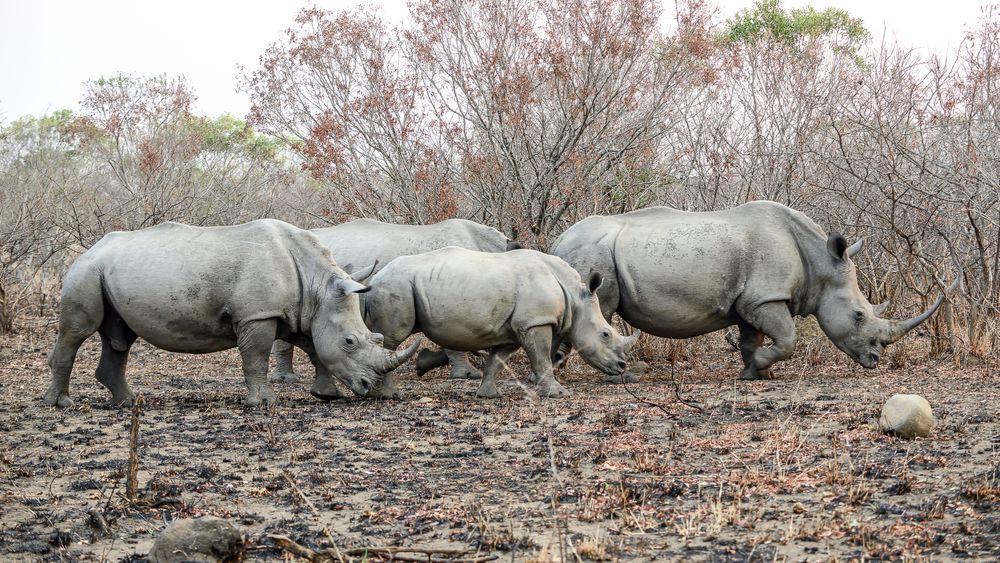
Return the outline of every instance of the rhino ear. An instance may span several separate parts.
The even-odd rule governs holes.
[[[330,281],[335,293],[343,296],[353,293],[364,293],[370,290],[371,286],[366,286],[349,278],[334,278]]]
[[[848,244],[845,238],[840,233],[831,233],[828,238],[827,244],[829,253],[835,258],[842,260],[846,258],[846,252],[848,248]]]
[[[588,277],[588,289],[592,294],[596,292],[603,283],[603,277],[601,273],[597,271],[592,270]]]

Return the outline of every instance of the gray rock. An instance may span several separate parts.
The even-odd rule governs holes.
[[[157,537],[149,554],[149,558],[152,563],[164,563],[184,561],[193,561],[211,563],[225,563],[241,561],[246,557],[241,533],[226,520],[210,516],[200,518],[179,520],[171,524]]]
[[[884,405],[878,422],[879,426],[883,431],[891,433],[906,439],[911,439],[915,437],[927,437],[934,424],[934,419],[931,407],[927,400],[921,396],[913,394],[895,394]]]

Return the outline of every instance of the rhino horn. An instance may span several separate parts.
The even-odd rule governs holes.
[[[873,305],[873,309],[875,316],[880,317],[884,314],[888,307],[889,303],[890,302],[886,301],[874,306]]]
[[[864,244],[864,239],[862,238],[857,241],[853,244],[848,247],[845,252],[848,257],[852,257],[859,252],[862,248]]]
[[[359,270],[350,274],[351,279],[357,282],[364,282],[373,275],[378,263],[377,259],[370,267]]]
[[[398,351],[391,354],[385,366],[384,373],[392,371],[404,363],[416,353],[422,342],[422,338],[417,338],[411,345],[404,350]]]
[[[631,349],[636,343],[641,335],[641,331],[637,329],[630,336],[626,337],[625,336],[626,350]]]
[[[955,289],[960,281],[960,277],[941,294],[933,305],[921,314],[910,319],[898,321],[891,321],[891,326],[889,343],[895,342],[929,318],[940,307],[948,293]]]

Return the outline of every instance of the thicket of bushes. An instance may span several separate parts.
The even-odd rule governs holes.
[[[987,9],[955,51],[935,58],[894,44],[875,44],[859,22],[840,10],[784,10],[772,0],[723,22],[698,0],[679,3],[669,25],[654,0],[422,0],[412,3],[410,27],[395,28],[368,11],[332,13],[309,7],[242,80],[254,103],[246,123],[232,117],[208,118],[191,114],[192,91],[182,79],[121,76],[90,82],[80,111],[16,120],[0,128],[0,332],[11,330],[18,306],[52,298],[68,260],[110,230],[139,228],[167,220],[223,225],[271,215],[307,227],[362,216],[406,222],[429,222],[451,216],[468,217],[499,228],[530,246],[546,248],[565,227],[585,216],[662,204],[693,210],[719,209],[755,199],[773,199],[803,211],[827,228],[869,241],[858,261],[862,286],[874,302],[892,299],[891,316],[926,308],[947,281],[961,275],[963,285],[930,324],[936,352],[951,352],[960,360],[996,353],[1000,301],[1000,17]]]

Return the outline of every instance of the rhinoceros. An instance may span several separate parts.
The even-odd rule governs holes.
[[[503,252],[519,248],[519,244],[493,228],[463,219],[451,219],[428,225],[399,225],[368,219],[360,219],[333,226],[311,230],[332,253],[337,262],[347,269],[374,266],[364,272],[373,272],[399,256],[418,254],[449,246],[455,246],[486,252]],[[423,348],[417,358],[418,374],[451,362],[450,379],[479,379],[482,375],[466,358],[464,353],[445,350],[435,352]],[[277,341],[273,350],[276,360],[276,366],[270,377],[270,381],[295,382],[299,379],[292,366],[293,348],[289,343]],[[383,385],[377,392],[384,398],[394,397],[395,389]]]
[[[419,332],[446,349],[468,351],[489,349],[482,381],[476,394],[482,397],[497,397],[496,375],[508,356],[520,347],[525,349],[541,396],[563,396],[567,391],[553,376],[551,350],[565,340],[577,348],[586,362],[607,374],[621,374],[626,368],[625,354],[638,336],[622,337],[602,316],[596,293],[602,282],[601,274],[594,273],[584,285],[580,275],[561,259],[537,251],[522,249],[498,254],[473,251],[456,247],[447,247],[433,252],[396,258],[370,279],[371,289],[364,302],[365,322],[385,335],[385,343],[390,346],[397,345],[413,333]]]
[[[109,233],[76,260],[67,273],[62,290],[58,335],[49,359],[53,379],[42,400],[48,405],[70,406],[69,380],[78,347],[95,331],[100,333],[103,349],[95,377],[112,392],[112,404],[129,405],[135,400],[124,375],[129,349],[138,336],[156,347],[175,352],[206,353],[239,347],[248,394],[247,405],[275,402],[275,396],[266,379],[269,351],[276,337],[289,340],[307,351],[320,373],[333,374],[356,393],[364,396],[386,374],[415,353],[418,343],[397,354],[382,347],[382,336],[370,332],[362,320],[358,296],[368,288],[347,276],[313,234],[276,220],[261,220],[229,227],[195,227],[170,222],[139,231]],[[338,393],[329,377],[319,378],[311,391],[321,399],[333,398]]]
[[[827,234],[806,215],[774,202],[761,201],[718,212],[687,212],[665,207],[653,207],[618,215],[588,217],[569,228],[555,242],[550,250],[581,272],[602,272],[606,281],[597,292],[605,319],[617,312],[626,323],[654,335],[671,338],[690,338],[734,325],[739,326],[743,379],[769,378],[771,365],[792,355],[795,339],[793,316],[814,315],[823,331],[839,349],[866,368],[875,368],[884,349],[932,315],[942,303],[943,295],[926,312],[905,321],[878,318],[886,306],[872,306],[859,289],[854,265],[850,257],[862,247],[863,240],[849,246],[841,234]],[[762,346],[765,334],[774,344]]]

